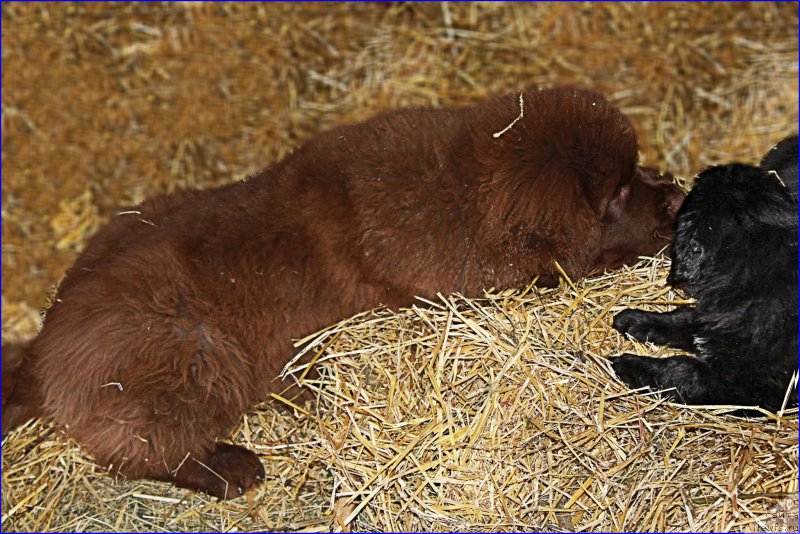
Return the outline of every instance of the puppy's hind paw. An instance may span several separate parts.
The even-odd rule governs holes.
[[[250,489],[263,482],[265,475],[265,470],[258,456],[249,450],[239,446],[222,443],[217,443],[216,448],[210,455],[201,462],[189,460],[181,467],[173,480],[178,486],[199,490],[222,499],[232,499],[240,496]]]
[[[225,480],[220,480],[210,489],[210,493],[222,499],[237,497],[264,480],[265,472],[263,465],[257,455],[242,447],[222,443],[218,443],[216,452],[209,459],[209,467]]]

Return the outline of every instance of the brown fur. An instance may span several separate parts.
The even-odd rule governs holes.
[[[129,477],[162,479],[224,497],[236,496],[258,481],[264,471],[257,457],[245,449],[218,443],[251,405],[286,386],[275,378],[292,353],[291,340],[356,312],[383,304],[393,307],[410,304],[414,297],[459,291],[475,297],[483,288],[523,286],[538,274],[543,284],[557,283],[556,259],[572,278],[654,253],[665,244],[684,194],[655,171],[636,167],[637,140],[630,122],[599,94],[573,88],[524,92],[524,118],[498,138],[492,137],[518,116],[518,95],[508,95],[465,108],[404,110],[319,135],[285,159],[245,181],[210,190],[185,192],[144,202],[131,213],[117,215],[91,241],[63,281],[41,332],[27,347],[4,347],[3,430],[37,414],[56,422],[104,464]],[[6,348],[22,356],[9,355],[7,376]]]

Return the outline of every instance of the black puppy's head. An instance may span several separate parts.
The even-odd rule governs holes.
[[[706,168],[696,176],[693,186],[677,214],[675,234],[671,247],[672,264],[667,282],[696,296],[704,291],[733,291],[748,285],[775,270],[775,263],[786,263],[786,243],[793,240],[796,251],[797,219],[795,207],[786,188],[770,173],[759,167],[735,163]]]

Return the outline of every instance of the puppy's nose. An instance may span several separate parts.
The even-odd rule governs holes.
[[[667,276],[666,283],[674,289],[682,289],[685,281],[683,275],[680,271],[680,269],[676,263],[676,260],[671,250],[670,255],[672,260],[672,264]]]
[[[674,273],[673,271],[670,271],[666,279],[666,284],[675,289],[681,289],[682,283]]]

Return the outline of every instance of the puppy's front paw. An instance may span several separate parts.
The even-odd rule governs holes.
[[[619,356],[609,358],[613,369],[619,379],[632,389],[644,387],[652,387],[653,380],[650,363],[651,358],[644,357],[631,354],[624,354]]]
[[[647,341],[653,334],[653,325],[651,319],[652,312],[647,312],[634,309],[626,309],[615,315],[612,321],[612,327],[622,334],[628,334],[634,338],[641,341]]]

